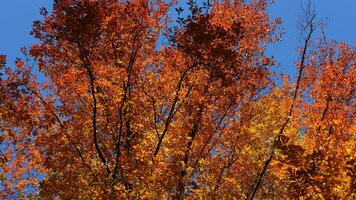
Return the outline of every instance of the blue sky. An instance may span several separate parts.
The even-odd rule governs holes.
[[[296,52],[296,48],[298,45],[298,41],[300,32],[297,27],[298,15],[300,12],[301,5],[307,1],[305,0],[275,0],[275,3],[270,6],[269,11],[271,18],[281,17],[283,21],[282,27],[286,33],[284,35],[281,41],[270,47],[268,53],[276,58],[277,62],[281,62],[281,68],[277,70],[283,72],[290,74],[295,74],[296,70],[294,67],[294,62],[300,57]],[[337,1],[333,0],[311,0],[317,13],[317,19],[325,21],[326,25],[326,35],[328,39],[346,42],[351,45],[355,45],[356,43],[356,0],[341,0]]]
[[[34,38],[29,35],[33,21],[41,18],[39,14],[39,8],[42,6],[50,8],[52,4],[52,0],[0,0],[0,23],[2,28],[0,34],[0,54],[7,54],[10,66],[14,59],[21,56],[20,51],[20,47],[29,46],[35,42]],[[298,44],[299,32],[296,25],[298,13],[301,5],[306,0],[275,0],[275,3],[270,6],[269,11],[271,18],[280,17],[283,19],[283,28],[286,33],[283,37],[282,41],[272,46],[268,49],[268,53],[274,56],[281,65],[278,71],[287,73],[292,75],[295,74],[294,62],[299,58],[295,50]],[[352,45],[356,42],[356,12],[356,0],[311,0],[315,6],[318,18],[323,19],[327,22],[327,35],[329,39],[334,39],[338,41],[344,41]]]

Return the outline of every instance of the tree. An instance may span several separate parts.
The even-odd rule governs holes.
[[[355,48],[323,39],[313,43],[314,50],[307,50],[312,46],[311,35],[315,27],[311,26],[301,53],[298,78],[294,83],[284,76],[282,86],[276,86],[271,67],[275,60],[264,55],[266,46],[280,39],[276,31],[281,20],[271,21],[266,12],[268,4],[266,0],[244,1],[216,1],[201,4],[190,0],[185,8],[176,8],[178,15],[177,22],[170,22],[169,10],[176,6],[173,2],[137,0],[125,1],[60,0],[54,2],[51,14],[42,9],[44,20],[34,22],[33,34],[39,41],[28,50],[24,50],[25,55],[37,61],[38,70],[49,80],[39,81],[30,66],[20,59],[16,59],[16,68],[6,67],[5,56],[0,57],[1,75],[0,83],[1,175],[2,198],[87,199],[277,199],[302,198],[351,199],[355,198],[355,95],[356,75]],[[189,14],[181,14],[187,9]]]

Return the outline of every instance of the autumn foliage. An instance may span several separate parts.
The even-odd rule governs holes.
[[[346,44],[324,39],[310,39],[315,27],[307,26],[303,45],[299,48],[300,60],[296,62],[297,77],[281,76],[282,84],[277,84],[278,78],[272,68],[274,59],[265,55],[266,46],[279,40],[280,20],[271,21],[266,12],[268,2],[264,0],[208,1],[204,3],[189,2],[181,8],[180,3],[157,0],[135,0],[127,1],[105,0],[56,0],[50,13],[43,9],[43,20],[34,22],[32,34],[39,41],[24,52],[28,59],[35,59],[38,73],[23,60],[17,59],[14,67],[6,67],[6,56],[0,56],[0,180],[1,198],[72,199],[356,199],[355,135],[356,49]],[[36,78],[40,74],[46,78]]]

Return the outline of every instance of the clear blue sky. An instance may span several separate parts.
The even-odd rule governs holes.
[[[0,54],[7,54],[9,63],[12,64],[15,57],[21,56],[20,52],[20,48],[24,46],[29,46],[36,41],[28,34],[31,30],[32,22],[37,19],[40,19],[39,10],[41,6],[51,8],[52,0],[0,0],[0,22],[1,26],[0,37]],[[270,16],[273,18],[280,16],[283,20],[283,27],[286,34],[283,36],[282,41],[269,48],[269,54],[274,55],[278,62],[283,66],[277,70],[290,74],[294,74],[295,70],[293,64],[298,57],[295,50],[297,46],[299,33],[296,25],[297,17],[301,4],[306,0],[275,0],[275,2],[269,9]],[[329,39],[334,39],[340,41],[344,41],[352,45],[356,43],[356,0],[312,0],[317,12],[319,19],[327,19],[327,35]]]

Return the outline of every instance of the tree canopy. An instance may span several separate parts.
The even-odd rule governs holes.
[[[6,56],[0,55],[0,198],[57,199],[332,199],[356,199],[355,99],[356,81],[356,47],[322,37],[314,40],[312,35],[317,27],[314,13],[309,13],[303,30],[301,47],[296,52],[300,58],[295,65],[298,76],[294,79],[281,74],[282,84],[277,84],[277,74],[270,68],[276,64],[274,58],[266,56],[266,47],[280,39],[280,18],[272,21],[266,12],[269,2],[265,0],[244,0],[209,1],[202,3],[188,1],[187,6],[180,7],[174,2],[159,0],[132,0],[128,1],[106,0],[56,0],[50,13],[42,9],[43,20],[34,21],[32,35],[39,41],[28,49],[23,49],[25,56],[36,61],[37,73],[25,60],[17,59],[14,67],[7,67]],[[42,73],[47,80],[37,78],[38,73]],[[177,13],[178,17],[171,16],[172,7]]]

